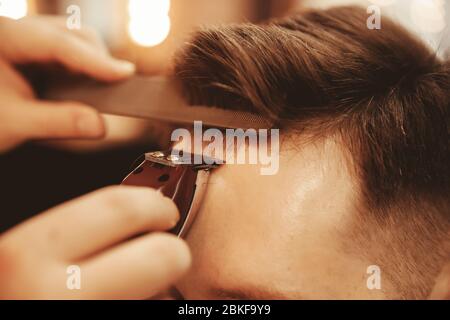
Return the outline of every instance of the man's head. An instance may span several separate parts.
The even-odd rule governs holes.
[[[325,10],[304,12],[292,17],[259,26],[247,24],[210,29],[197,34],[176,60],[175,72],[192,103],[256,112],[275,122],[282,135],[279,174],[267,177],[260,176],[258,165],[225,166],[213,174],[203,206],[188,238],[194,254],[194,269],[179,287],[182,294],[189,298],[425,298],[432,286],[434,278],[450,255],[450,159],[447,121],[450,107],[450,64],[440,61],[422,44],[402,28],[384,18],[381,30],[368,30],[366,11],[355,6]],[[381,268],[382,290],[369,290],[366,284],[367,270],[372,264]]]

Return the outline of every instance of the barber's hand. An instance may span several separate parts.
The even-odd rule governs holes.
[[[37,16],[23,19],[18,21],[0,17],[0,153],[8,150],[27,140],[36,139],[84,138],[88,139],[101,138],[105,133],[105,128],[102,119],[95,110],[79,103],[69,102],[58,103],[36,100],[32,89],[25,79],[14,69],[14,65],[32,63],[59,63],[72,71],[85,74],[100,80],[113,81],[125,78],[133,74],[135,70],[131,63],[114,59],[109,55],[105,46],[97,35],[90,29],[71,31],[65,27],[65,20],[53,17],[41,17]]]
[[[155,190],[131,187],[110,187],[54,208],[30,220],[0,236],[0,299],[141,299],[150,298],[172,284],[186,272],[191,262],[190,253],[185,243],[174,236],[161,233],[147,233],[168,230],[174,227],[179,217],[178,211],[174,203]],[[81,273],[81,290],[69,290],[67,286],[67,268],[72,265],[79,266]],[[138,237],[132,237],[146,233]]]
[[[436,281],[436,284],[434,289],[430,297],[431,300],[450,300],[450,264],[444,268],[444,269]]]

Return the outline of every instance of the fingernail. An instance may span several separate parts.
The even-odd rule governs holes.
[[[79,131],[83,136],[90,137],[99,137],[103,135],[104,133],[104,126],[102,120],[98,114],[90,112],[90,113],[84,115],[79,118],[77,122],[77,127]]]
[[[136,69],[136,68],[135,64],[125,60],[116,60],[116,65],[118,70],[123,73],[127,74],[131,74],[135,73]]]

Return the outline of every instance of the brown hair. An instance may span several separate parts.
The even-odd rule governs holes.
[[[439,60],[433,52],[404,29],[388,19],[383,18],[381,30],[369,30],[366,25],[367,15],[364,9],[356,7],[339,7],[327,10],[312,10],[262,25],[244,24],[213,28],[198,32],[190,43],[176,56],[175,73],[182,83],[186,94],[193,104],[204,104],[259,113],[274,121],[282,129],[305,128],[318,136],[337,135],[350,153],[361,185],[361,221],[373,221],[377,227],[366,228],[360,223],[355,234],[367,236],[391,248],[393,254],[379,264],[395,261],[397,253],[400,262],[391,269],[391,279],[398,289],[395,297],[424,297],[428,292],[435,276],[445,259],[450,258],[449,236],[450,224],[450,183],[449,130],[447,122],[450,110],[450,63]],[[392,237],[398,240],[402,248],[394,250]],[[412,272],[410,276],[399,274],[408,270]]]

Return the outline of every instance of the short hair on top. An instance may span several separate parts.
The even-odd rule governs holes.
[[[359,218],[352,237],[369,257],[378,263],[396,289],[388,295],[393,298],[424,298],[430,291],[437,273],[450,256],[450,188],[449,126],[450,100],[450,62],[441,60],[430,49],[401,26],[383,17],[381,30],[369,30],[366,23],[368,16],[364,9],[352,6],[331,8],[327,10],[309,10],[284,18],[259,25],[241,24],[210,28],[197,32],[191,41],[176,55],[174,71],[191,103],[255,112],[268,118],[284,131],[305,130],[320,137],[335,136],[348,151],[361,188]],[[381,251],[376,247],[388,249]]]

